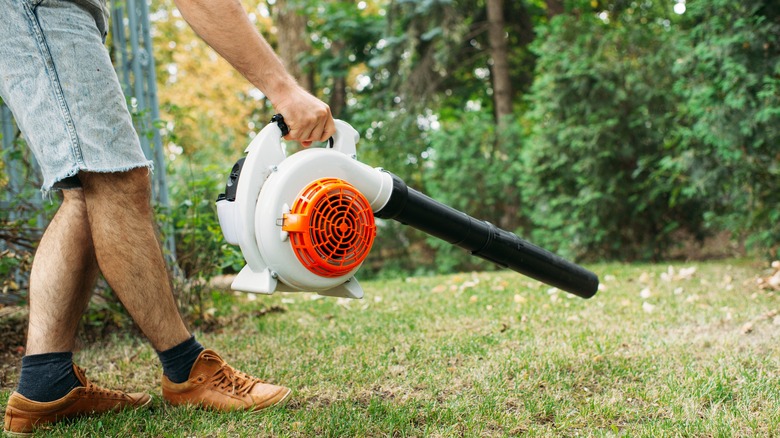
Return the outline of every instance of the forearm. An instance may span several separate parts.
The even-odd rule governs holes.
[[[295,80],[289,75],[274,51],[249,20],[241,4],[236,0],[174,0],[183,17],[198,35],[224,58],[238,71],[260,90],[275,104],[279,101],[296,86]]]

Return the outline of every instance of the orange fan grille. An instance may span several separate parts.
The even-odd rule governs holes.
[[[298,196],[293,205],[290,213],[284,215],[283,230],[289,233],[291,245],[298,259],[309,271],[320,276],[329,278],[343,276],[359,266],[368,254],[372,246],[376,231],[373,213],[366,198],[350,184],[337,178],[323,178],[310,183]]]

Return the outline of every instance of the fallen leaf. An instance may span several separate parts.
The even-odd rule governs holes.
[[[776,289],[780,289],[780,271],[776,273],[767,280],[767,284],[773,288]]]
[[[662,281],[669,282],[673,281],[674,279],[674,269],[672,266],[668,266],[667,271],[663,273],[661,273],[660,277]]]
[[[447,287],[446,285],[441,284],[436,286],[432,289],[433,294],[434,293],[441,293],[445,291],[446,291]]]
[[[693,267],[679,269],[678,276],[680,279],[689,279],[693,277],[697,270],[697,267]]]

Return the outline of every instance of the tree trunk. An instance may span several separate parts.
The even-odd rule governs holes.
[[[346,90],[347,84],[347,80],[346,76],[349,69],[349,65],[339,66],[340,73],[332,77],[330,97],[328,103],[331,109],[333,116],[337,118],[341,117],[346,107],[347,94]],[[338,40],[332,42],[330,49],[335,59],[345,59],[346,46],[344,42]]]
[[[309,53],[311,49],[306,30],[307,19],[299,1],[291,0],[277,0],[274,8],[275,14],[274,22],[277,29],[277,51],[287,70],[298,82],[305,89],[312,91],[313,85],[313,77],[302,68],[299,57]]]
[[[329,104],[332,113],[334,117],[339,118],[343,116],[343,113],[346,107],[346,76],[338,76],[333,79],[333,84],[330,97]]]
[[[487,0],[488,33],[492,62],[493,97],[495,108],[495,115],[499,126],[502,126],[507,116],[512,114],[512,93],[508,60],[506,31],[504,27],[503,0]]]
[[[564,0],[546,0],[547,12],[547,19],[551,19],[556,16],[564,13]]]

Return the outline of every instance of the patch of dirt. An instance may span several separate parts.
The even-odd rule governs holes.
[[[256,319],[274,313],[283,313],[287,311],[286,307],[276,305],[266,306],[256,310],[241,312],[235,312],[225,315],[215,316],[207,312],[201,318],[196,315],[190,318],[187,322],[202,331],[207,332],[219,332],[225,327],[235,326],[248,319]]]
[[[683,231],[679,231],[673,234],[672,238],[678,245],[670,250],[667,258],[671,260],[682,260],[686,261],[724,259],[728,258],[743,257],[746,253],[745,246],[743,241],[735,241],[731,234],[727,232],[722,232],[712,236],[707,237],[702,240],[698,240],[689,233]]]
[[[18,306],[6,306],[0,308],[0,389],[11,389],[15,387],[18,377],[19,369],[24,352],[28,315],[27,308]]]
[[[716,347],[720,349],[727,348],[774,346],[780,341],[780,310],[774,309],[755,316],[747,321],[723,320],[714,323],[699,325],[688,325],[671,329],[667,333],[664,339],[668,342],[678,344],[690,344],[704,349]]]

